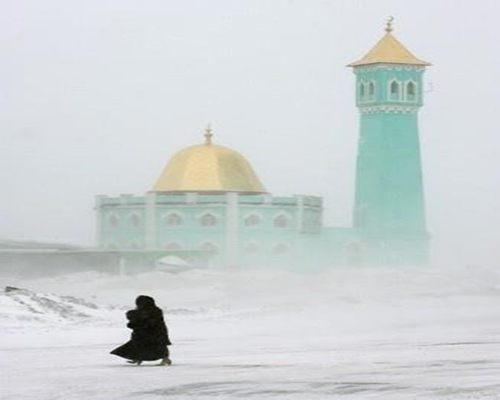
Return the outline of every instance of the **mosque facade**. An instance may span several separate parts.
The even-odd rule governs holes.
[[[175,255],[187,259],[202,255],[214,266],[248,266],[268,264],[302,265],[423,265],[428,261],[429,241],[426,225],[418,125],[418,112],[423,103],[423,74],[429,63],[418,59],[393,36],[391,22],[388,22],[384,36],[363,58],[349,65],[356,76],[356,104],[360,113],[360,126],[356,167],[355,202],[352,228],[323,226],[323,202],[321,197],[308,195],[274,196],[265,188],[244,156],[233,150],[215,143],[211,129],[207,127],[203,143],[182,149],[170,159],[151,191],[143,195],[97,196],[96,204],[98,245],[103,250],[156,256]]]

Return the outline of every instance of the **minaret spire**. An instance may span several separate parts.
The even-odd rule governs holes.
[[[347,66],[353,67],[364,66],[372,64],[400,64],[420,66],[429,66],[431,63],[419,59],[416,57],[392,34],[394,17],[390,16],[386,21],[385,34],[373,48],[361,59]]]
[[[392,24],[394,20],[394,17],[392,16],[390,16],[386,23],[386,27],[385,30],[387,33],[391,33],[393,30]]]
[[[207,128],[206,126],[204,135],[205,139],[205,144],[207,145],[211,145],[212,143],[212,139],[213,135],[211,125],[211,123],[208,123]]]

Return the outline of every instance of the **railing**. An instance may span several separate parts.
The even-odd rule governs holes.
[[[315,207],[322,207],[322,198],[313,196],[293,197],[273,197],[254,195],[240,195],[238,198],[238,204],[243,205],[258,205],[267,204],[271,206],[298,206],[301,201],[304,206]],[[197,195],[193,196],[183,195],[156,195],[155,204],[164,205],[185,205],[226,204],[228,199],[226,195]],[[122,205],[141,206],[146,205],[148,199],[144,196],[134,196],[128,195],[117,197],[99,197],[99,204],[102,206],[118,206]]]

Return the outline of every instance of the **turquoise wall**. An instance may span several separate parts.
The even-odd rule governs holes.
[[[144,240],[145,234],[145,211],[144,207],[138,206],[133,207],[114,207],[99,210],[97,217],[99,221],[98,223],[99,247],[116,249],[120,248],[137,249],[144,248],[145,244]],[[117,216],[117,221],[116,226],[112,226],[110,221],[113,216]],[[136,215],[139,219],[138,225],[133,223],[132,217]]]
[[[419,107],[423,105],[423,76],[424,68],[412,66],[380,65],[357,67],[353,70],[356,75],[356,103],[357,107],[383,105],[396,105],[417,106]],[[391,94],[390,88],[393,81],[400,85],[398,93]],[[415,92],[414,96],[410,96],[408,92],[408,86],[410,82],[414,83]],[[369,84],[374,83],[374,93],[372,97],[369,92]],[[362,92],[361,85],[365,85],[365,95],[362,97]]]
[[[380,64],[353,68],[356,75],[356,104],[360,110],[360,128],[356,169],[356,186],[354,216],[354,226],[358,234],[360,251],[364,253],[365,262],[379,264],[422,264],[427,262],[429,239],[426,228],[424,196],[418,124],[418,111],[423,103],[423,67],[406,65],[386,65]],[[371,97],[366,86],[373,83]]]
[[[360,128],[360,140],[358,152],[354,225],[358,228],[374,230],[402,229],[425,230],[425,213],[417,120],[417,114],[412,114],[379,113],[381,114],[362,114]]]
[[[137,248],[148,250],[164,249],[177,250],[209,250],[215,253],[214,263],[220,265],[228,263],[228,258],[231,251],[239,265],[274,264],[289,264],[295,261],[301,252],[305,250],[301,238],[305,235],[319,237],[322,227],[322,199],[313,196],[274,197],[266,195],[237,195],[233,209],[227,195],[197,195],[192,193],[183,195],[159,195],[140,197],[125,195],[114,198],[97,196],[97,208],[99,247],[104,248],[128,249]],[[200,218],[208,213],[216,218],[216,223],[212,226],[203,226]],[[174,215],[183,222],[175,226],[168,223],[169,216]],[[284,218],[286,222],[280,224],[276,223],[276,218]]]

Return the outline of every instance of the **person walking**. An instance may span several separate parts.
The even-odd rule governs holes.
[[[169,350],[167,346],[171,345],[168,333],[168,329],[165,323],[162,310],[156,306],[153,297],[141,295],[136,298],[136,308],[127,312],[126,316],[129,322],[126,326],[132,330],[131,340],[109,353],[127,359],[129,363],[139,365],[144,361],[150,361],[161,360],[159,365],[171,365]]]

